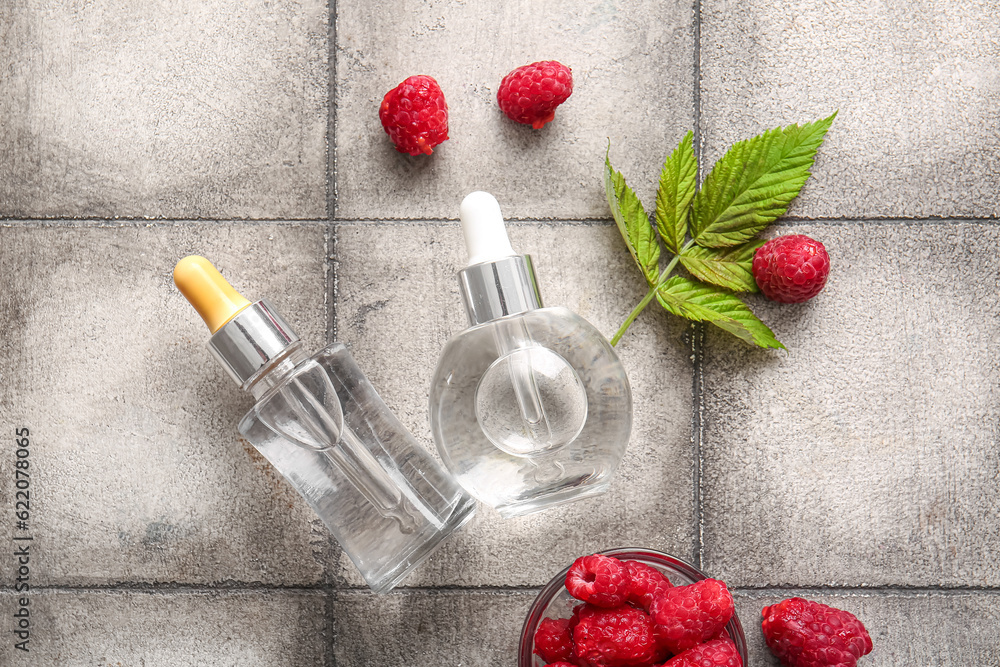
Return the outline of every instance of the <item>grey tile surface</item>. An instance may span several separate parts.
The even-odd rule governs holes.
[[[785,354],[758,352],[708,328],[704,365],[703,510],[705,567],[735,585],[819,585],[998,586],[1000,559],[997,429],[1000,344],[995,333],[1000,322],[996,305],[1000,268],[994,249],[1000,241],[1000,228],[991,224],[953,222],[904,224],[889,222],[790,227],[780,231],[809,234],[827,244],[833,269],[826,290],[808,304],[787,306],[756,299],[755,308],[789,349]]]
[[[56,592],[32,593],[29,604],[31,627],[27,653],[15,648],[7,632],[0,646],[0,662],[8,667],[119,665],[169,665],[179,667],[259,667],[275,665],[322,665],[330,648],[325,618],[326,596],[323,592],[202,592],[86,591]],[[16,602],[12,593],[0,593],[0,607],[14,614]]]
[[[997,66],[1000,49],[1000,5],[996,0],[918,3],[899,0],[877,3],[854,0],[832,3],[819,0],[704,0],[701,4],[701,126],[706,162],[711,165],[729,145],[773,126],[812,120],[841,109],[814,169],[814,176],[789,213],[807,217],[998,216],[1000,205],[996,184],[1000,171],[1000,158],[993,148],[1000,140],[1000,78]]]
[[[601,185],[602,162],[609,137],[613,162],[636,185],[641,196],[652,196],[655,178],[668,151],[694,124],[693,9],[688,2],[584,3],[568,0],[528,5],[497,1],[468,3],[457,0],[436,3],[351,0],[337,3],[337,124],[336,141],[337,215],[342,218],[457,218],[458,204],[467,192],[483,188],[496,193],[509,217],[567,219],[609,216]],[[379,124],[378,108],[384,94],[410,75],[429,74],[439,81],[450,109],[450,138],[430,156],[411,157],[396,152]],[[539,131],[509,121],[499,109],[495,96],[502,77],[517,66],[548,59],[560,60],[574,71],[574,94],[557,110],[555,120]]]
[[[385,596],[347,592],[335,594],[333,603],[335,635],[334,650],[335,664],[342,665],[435,667],[446,664],[479,667],[515,664],[521,627],[535,596],[531,591],[503,592],[477,591],[458,592],[450,591],[428,592],[395,592]]]
[[[994,665],[1000,616],[998,312],[1000,226],[983,219],[1000,216],[999,0],[960,2],[749,0],[602,2],[226,0],[8,0],[0,3],[0,427],[31,427],[32,519],[33,645],[29,660],[0,641],[1,665],[501,665],[513,663],[521,623],[539,585],[580,554],[623,544],[654,547],[693,561],[733,585],[751,648],[751,665],[773,665],[759,633],[760,607],[796,593],[852,610],[868,624],[876,649],[861,665]],[[248,297],[270,296],[313,349],[337,333],[417,440],[432,449],[426,407],[430,378],[445,340],[465,327],[455,276],[465,257],[456,218],[464,194],[482,188],[499,196],[516,247],[534,255],[546,303],[570,306],[610,335],[642,295],[640,280],[609,218],[599,177],[605,148],[648,206],[663,157],[696,125],[706,168],[732,143],[771,126],[816,118],[841,109],[806,188],[777,233],[803,232],[825,241],[834,259],[830,287],[809,305],[783,306],[752,297],[752,306],[788,346],[788,352],[756,351],[708,326],[704,337],[652,305],[618,346],[636,399],[632,443],[608,495],[530,517],[505,521],[487,508],[389,596],[372,596],[315,515],[235,430],[250,403],[209,357],[206,329],[170,283],[172,262],[191,251],[209,255]],[[451,108],[451,138],[428,157],[397,154],[377,121],[384,92],[418,72],[438,78]],[[577,88],[546,129],[535,131],[505,119],[494,101],[500,78],[515,66],[553,57],[573,67]],[[8,553],[14,534],[9,439],[0,439],[0,553]],[[0,629],[10,629],[15,571],[8,556],[0,571]],[[116,216],[201,221],[119,225]],[[340,224],[323,225],[329,203]]]
[[[0,215],[22,217],[241,217],[275,219],[323,217],[326,210],[327,4],[320,0],[181,0],[174,2],[106,0],[70,4],[55,0],[16,0],[0,5],[0,57],[4,71],[0,85]]]
[[[617,546],[644,546],[664,550],[689,560],[694,556],[691,426],[691,361],[684,323],[651,309],[633,328],[619,346],[635,395],[633,432],[629,448],[610,491],[604,496],[518,519],[504,520],[484,506],[474,520],[406,581],[406,585],[541,585],[580,554]],[[363,223],[338,226],[336,234],[338,339],[346,342],[387,403],[422,442],[432,449],[427,412],[429,384],[446,339],[467,327],[455,276],[466,260],[459,224],[414,223],[390,225]],[[573,223],[512,226],[510,234],[514,248],[533,255],[543,298],[548,305],[562,305],[577,311],[609,337],[643,295],[640,278],[614,226]]]
[[[0,411],[9,427],[26,426],[31,430],[32,517],[29,530],[41,555],[33,571],[36,583],[85,585],[141,581],[194,583],[230,580],[287,584],[322,581],[331,539],[306,504],[236,432],[236,423],[251,404],[205,349],[210,332],[172,284],[173,262],[193,252],[212,258],[228,278],[250,298],[269,295],[310,346],[325,341],[325,227],[314,225],[217,225],[172,224],[66,228],[19,224],[0,228],[0,378]],[[0,475],[0,496],[13,497],[13,475]],[[0,542],[9,543],[12,521],[0,521]],[[11,583],[12,568],[1,569],[0,582]]]
[[[891,667],[908,664],[942,666],[991,665],[996,663],[997,629],[1000,625],[1000,598],[993,592],[868,592],[814,593],[806,591],[786,591],[779,595],[749,591],[734,592],[737,609],[748,641],[749,665],[778,667],[780,663],[768,650],[760,628],[761,610],[766,606],[796,595],[851,612],[865,624],[873,643],[873,651],[857,663],[864,667]]]

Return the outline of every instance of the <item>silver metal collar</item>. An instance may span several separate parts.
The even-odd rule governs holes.
[[[543,306],[538,289],[532,262],[529,255],[516,255],[492,262],[488,262],[467,267],[459,272],[460,289],[471,327],[503,317],[520,314]]]
[[[300,339],[265,298],[247,307],[217,331],[211,338],[208,344],[210,351],[238,384],[243,385],[284,351]]]

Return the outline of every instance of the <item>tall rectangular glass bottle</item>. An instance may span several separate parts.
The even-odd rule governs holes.
[[[239,424],[239,431],[276,467],[317,513],[356,566],[372,590],[383,593],[396,585],[449,535],[472,517],[475,503],[392,414],[343,345],[335,343],[310,356],[286,322],[266,299],[251,303],[238,294],[206,259],[190,256],[177,264],[174,274],[176,284],[204,318],[213,333],[208,348],[241,388],[255,396],[256,403]]]

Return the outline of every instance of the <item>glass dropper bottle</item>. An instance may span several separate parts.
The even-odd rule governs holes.
[[[632,404],[627,375],[613,348],[593,325],[566,308],[543,306],[531,256],[515,253],[508,238],[498,201],[486,192],[474,192],[466,197],[459,208],[470,264],[458,273],[459,285],[470,327],[446,343],[432,383],[430,400],[431,426],[439,452],[447,467],[469,492],[508,518],[605,492],[624,453],[631,432]]]
[[[257,401],[239,424],[239,431],[277,468],[318,514],[372,589],[383,593],[396,585],[449,535],[472,517],[475,503],[395,418],[342,344],[334,343],[310,357],[289,325],[266,299],[252,303],[240,295],[207,260],[196,255],[183,258],[174,269],[174,282],[206,322],[212,334],[208,348],[235,381]]]

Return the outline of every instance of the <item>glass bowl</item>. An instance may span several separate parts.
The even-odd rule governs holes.
[[[565,587],[565,579],[570,566],[567,566],[546,585],[536,598],[524,622],[518,649],[518,667],[544,667],[545,663],[539,656],[533,654],[535,631],[543,618],[570,618],[574,607],[582,602],[571,596]],[[635,560],[653,567],[663,573],[675,586],[691,584],[709,577],[690,564],[664,553],[649,549],[635,548],[616,548],[599,553],[608,556],[613,556],[621,560]],[[742,659],[743,665],[747,665],[747,650],[745,636],[739,619],[735,613],[726,628]]]

